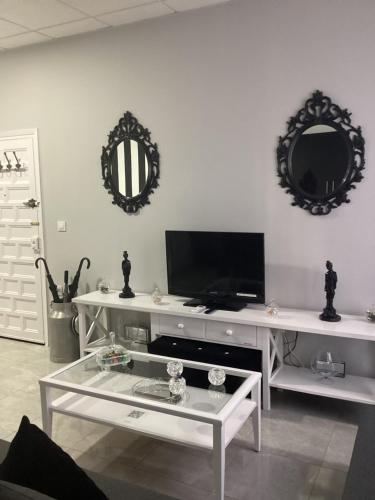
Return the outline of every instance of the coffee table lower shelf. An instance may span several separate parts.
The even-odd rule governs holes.
[[[124,404],[103,400],[93,397],[80,395],[75,393],[67,393],[51,403],[51,409],[55,412],[124,429],[153,438],[171,442],[176,442],[184,445],[213,450],[213,429],[212,425],[166,414],[137,408]],[[247,399],[239,404],[225,424],[225,446],[228,445],[256,407],[256,403]]]

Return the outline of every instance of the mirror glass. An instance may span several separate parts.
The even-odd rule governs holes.
[[[113,151],[111,162],[111,174],[113,183],[117,190],[124,196],[130,198],[137,196],[143,191],[150,173],[149,165],[145,150],[142,144],[132,139],[125,138]]]
[[[306,129],[299,137],[292,152],[291,163],[291,168],[296,186],[304,192],[312,197],[323,198],[330,195],[341,186],[346,177],[349,165],[349,152],[343,135],[334,128],[328,125],[320,124]]]

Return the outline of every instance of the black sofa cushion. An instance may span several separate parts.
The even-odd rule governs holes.
[[[116,479],[100,474],[88,471],[86,471],[89,476],[105,494],[110,500],[124,500],[125,493],[126,491],[126,500],[178,500],[169,496],[155,492],[137,485],[129,483],[123,480]],[[7,442],[0,439],[0,462],[6,457],[10,444]],[[36,494],[35,500],[46,500],[51,498],[37,492],[31,491]],[[30,491],[17,485],[0,481],[0,484],[5,484],[13,487],[23,490]],[[1,494],[0,499],[3,500]],[[30,497],[34,500],[34,496]],[[11,497],[9,500],[14,500]],[[8,500],[5,496],[4,499]],[[2,492],[0,487],[0,493]]]
[[[10,446],[6,458],[0,466],[0,480],[6,481],[30,488],[50,496],[58,500],[81,500],[87,497],[91,500],[107,500],[107,498],[81,468],[74,462],[72,458],[57,445],[42,431],[36,426],[30,423],[29,418],[23,416],[19,429]]]

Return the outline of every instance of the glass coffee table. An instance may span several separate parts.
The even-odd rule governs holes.
[[[52,431],[52,414],[56,412],[124,429],[154,438],[179,443],[183,445],[212,450],[216,498],[222,500],[224,496],[225,462],[225,449],[248,418],[252,417],[254,433],[254,449],[260,452],[261,428],[260,430],[261,396],[260,385],[261,373],[225,367],[226,380],[222,386],[212,386],[208,380],[208,373],[213,365],[185,360],[175,360],[182,362],[184,368],[182,376],[186,379],[186,389],[182,396],[175,398],[168,390],[167,364],[172,358],[130,351],[131,361],[127,364],[104,369],[98,365],[94,352],[40,380],[43,428],[49,436]],[[66,392],[57,399],[53,399],[51,390],[57,388]]]

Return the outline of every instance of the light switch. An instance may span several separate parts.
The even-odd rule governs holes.
[[[60,232],[66,232],[67,230],[67,225],[66,221],[62,220],[63,221],[57,221],[57,231]]]

